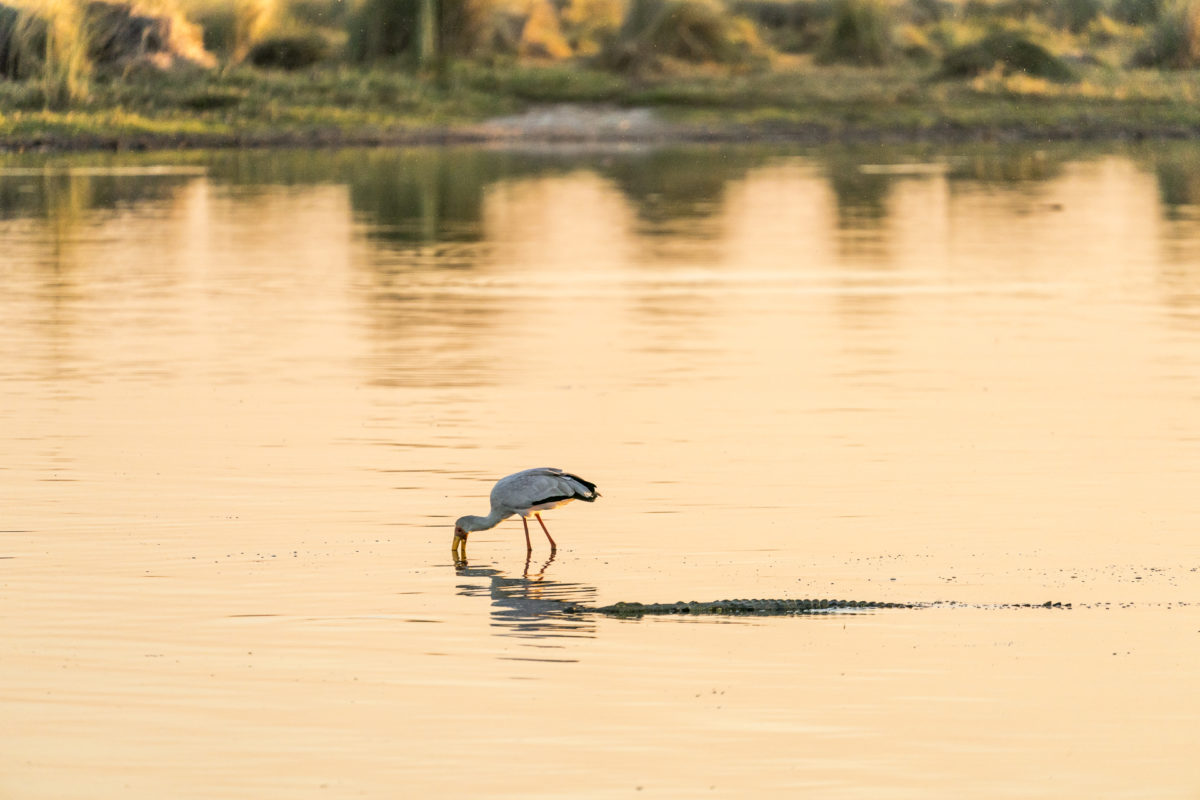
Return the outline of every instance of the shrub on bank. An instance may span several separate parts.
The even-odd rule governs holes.
[[[17,80],[31,78],[40,73],[45,52],[46,25],[44,21],[17,8],[0,4],[0,77]]]
[[[1009,31],[995,31],[974,42],[951,50],[943,56],[938,76],[942,78],[956,78],[973,77],[1000,67],[1004,74],[1022,73],[1027,76],[1062,82],[1074,80],[1074,73],[1066,63],[1043,47],[1017,32]]]
[[[586,57],[598,56],[609,44],[622,24],[625,8],[624,0],[569,0],[561,13],[562,31],[567,41],[575,54]]]
[[[346,23],[348,38],[347,53],[351,60],[362,62],[411,55],[416,48],[421,20],[421,0],[360,0],[347,16]],[[433,35],[438,52],[448,57],[463,57],[485,55],[480,50],[489,44],[492,30],[503,13],[491,0],[441,0],[437,4]]]
[[[1191,69],[1200,66],[1200,0],[1177,0],[1162,10],[1158,19],[1151,29],[1148,41],[1133,57],[1134,66],[1174,69]]]
[[[1200,0],[131,0],[0,0],[0,77],[37,81],[47,101],[61,103],[87,96],[94,71],[134,64],[214,63],[203,42],[218,50],[226,64],[241,62],[273,69],[297,69],[330,59],[386,63],[389,70],[410,62],[430,36],[421,32],[430,5],[436,9],[435,50],[446,61],[462,59],[495,68],[518,61],[594,63],[616,72],[691,70],[691,65],[755,66],[770,63],[808,64],[790,54],[812,54],[815,63],[918,68],[931,64],[939,77],[968,77],[997,71],[1063,81],[1073,80],[1073,68],[1053,53],[1069,52],[1072,65],[1120,64],[1177,69],[1200,67]],[[203,39],[181,14],[164,13],[179,4],[204,23]],[[1080,66],[1082,76],[1091,76],[1090,66]],[[1158,20],[1138,27],[1133,20]]]
[[[836,0],[829,30],[817,53],[817,63],[846,63],[864,66],[882,66],[894,60],[896,49],[894,39],[895,24],[893,11],[884,0]]]
[[[1111,9],[1110,14],[1114,20],[1131,25],[1143,25],[1152,24],[1158,21],[1161,12],[1162,0],[1115,0]]]
[[[1074,34],[1079,34],[1086,30],[1090,24],[1103,14],[1105,9],[1102,0],[1055,0],[1050,8],[1051,21],[1059,27],[1069,31]]]
[[[329,58],[333,50],[325,38],[315,33],[304,34],[268,36],[253,44],[248,52],[246,60],[257,67],[295,70],[313,65]]]
[[[737,14],[751,20],[769,43],[780,52],[791,53],[812,52],[820,45],[831,11],[828,3],[820,0],[731,0],[731,10]]]
[[[636,71],[659,68],[668,61],[746,64],[766,57],[766,51],[752,23],[729,12],[725,6],[715,0],[632,0],[622,25],[602,57],[603,64],[624,71]]]

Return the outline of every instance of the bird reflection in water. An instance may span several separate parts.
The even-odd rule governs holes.
[[[591,604],[597,593],[597,588],[581,584],[560,582],[547,579],[544,574],[555,558],[553,554],[535,571],[531,571],[532,562],[528,557],[521,577],[511,577],[493,565],[471,567],[464,558],[455,562],[457,576],[476,580],[457,584],[459,594],[470,597],[491,597],[492,626],[499,628],[498,635],[533,638],[566,637],[592,638],[595,634],[595,625],[591,620],[563,613],[564,608],[579,604]]]

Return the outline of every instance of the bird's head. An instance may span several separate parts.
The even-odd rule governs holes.
[[[475,529],[471,523],[471,519],[468,515],[457,519],[454,528],[454,541],[466,540],[468,533]]]

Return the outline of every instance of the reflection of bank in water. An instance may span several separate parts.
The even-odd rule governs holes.
[[[463,563],[457,571],[458,576],[475,580],[458,584],[459,594],[470,597],[489,596],[492,602],[492,623],[498,635],[534,638],[565,637],[594,637],[596,625],[590,620],[563,615],[564,610],[580,604],[588,605],[597,595],[597,588],[580,584],[559,582],[546,579],[543,574],[552,561],[553,556],[532,573],[529,561],[521,577],[509,577],[502,571],[491,566],[471,567]]]

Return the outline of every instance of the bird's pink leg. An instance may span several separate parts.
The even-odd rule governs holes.
[[[532,552],[532,548],[530,540],[528,527],[526,518],[522,515],[522,521],[524,528],[525,536],[527,544],[527,554]]]
[[[556,544],[540,516],[540,513],[535,513],[535,517],[541,526],[551,545],[552,552],[556,551]]]

